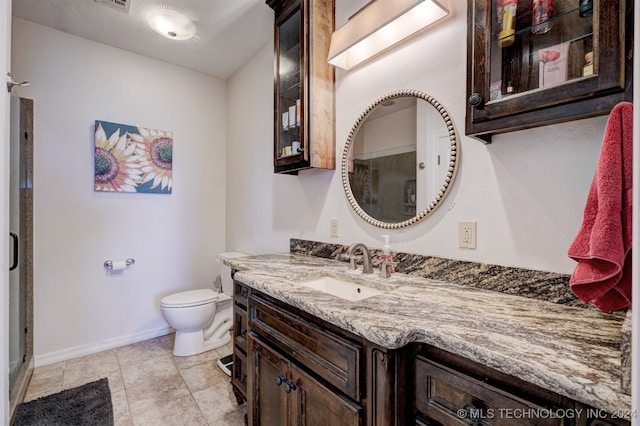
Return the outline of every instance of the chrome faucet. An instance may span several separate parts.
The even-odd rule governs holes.
[[[354,252],[359,248],[361,249],[363,256],[363,273],[373,273],[373,270],[371,262],[371,255],[370,251],[365,244],[361,243],[354,243],[347,249],[347,254],[350,259],[350,264],[352,269],[357,269]]]

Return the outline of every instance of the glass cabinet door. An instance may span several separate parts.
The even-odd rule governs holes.
[[[593,0],[475,0],[469,10],[469,24],[467,134],[490,140],[492,134],[608,113],[615,104],[631,96],[631,61],[625,56],[631,42],[633,28],[629,16],[632,5],[630,0],[617,2]]]
[[[597,69],[594,63],[594,49],[598,49],[597,40],[594,46],[592,0],[565,0],[498,0],[492,4],[492,23],[491,38],[489,102],[501,100],[507,97],[574,81],[583,78],[588,78],[597,74]]]
[[[277,48],[276,57],[276,109],[278,128],[276,135],[274,159],[275,157],[276,167],[281,166],[285,168],[289,165],[305,160],[308,154],[305,149],[304,94],[303,75],[304,71],[303,62],[304,41],[301,35],[304,34],[303,27],[303,14],[301,2],[296,2],[289,13],[276,23]]]

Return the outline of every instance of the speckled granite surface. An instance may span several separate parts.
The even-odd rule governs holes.
[[[387,279],[374,275],[349,272],[348,264],[323,257],[284,253],[232,259],[224,261],[237,270],[235,278],[250,286],[375,343],[391,349],[401,347],[412,342],[422,342],[433,345],[594,407],[610,411],[631,409],[631,397],[621,392],[620,339],[624,316],[605,314],[593,309],[583,309],[424,278],[398,273]],[[383,294],[358,302],[351,302],[299,285],[295,281],[326,275],[358,282],[364,280],[368,285],[386,290]]]
[[[414,276],[449,282],[489,290],[572,306],[583,308],[597,309],[593,305],[584,303],[571,292],[569,285],[570,275],[526,269],[433,257],[403,253],[394,253],[394,259],[398,264],[396,271]],[[348,249],[347,245],[334,244],[296,239],[290,239],[290,252],[344,261],[343,255]],[[373,267],[380,265],[380,250],[371,249]],[[361,255],[357,260],[361,265]]]

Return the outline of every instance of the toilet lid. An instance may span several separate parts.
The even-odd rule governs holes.
[[[193,290],[172,294],[161,299],[161,306],[168,307],[187,307],[196,306],[217,301],[218,294],[210,289],[199,289],[197,290]]]

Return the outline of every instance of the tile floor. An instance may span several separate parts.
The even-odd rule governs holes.
[[[232,352],[231,342],[223,347],[190,357],[176,357],[172,355],[173,338],[172,334],[93,354],[35,368],[25,399],[27,401],[107,377],[109,381],[114,411],[115,425],[169,426],[180,425],[243,426],[246,405],[238,406],[231,390],[230,379],[217,365],[217,359]]]

